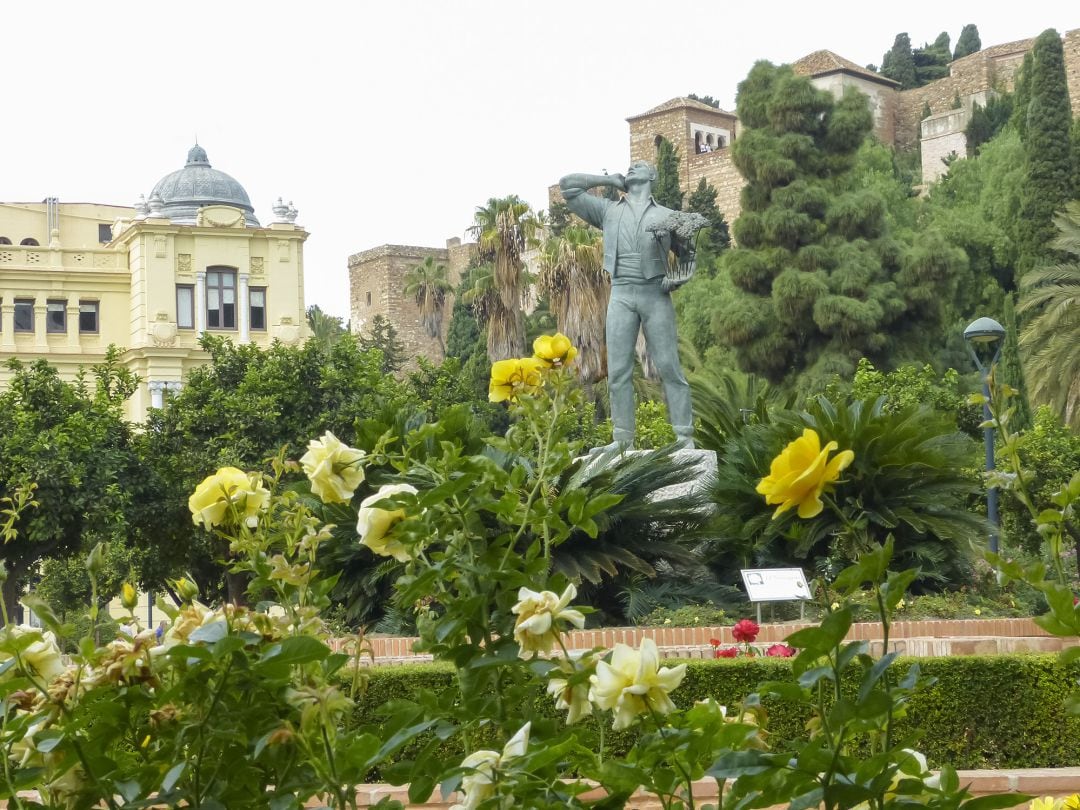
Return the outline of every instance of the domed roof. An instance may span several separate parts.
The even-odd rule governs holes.
[[[210,205],[226,205],[241,209],[245,212],[245,223],[251,227],[260,227],[247,193],[240,183],[228,174],[212,168],[205,150],[197,144],[189,150],[185,167],[167,175],[156,184],[150,196],[156,194],[161,198],[163,205],[161,213],[175,223],[195,225],[199,208]]]

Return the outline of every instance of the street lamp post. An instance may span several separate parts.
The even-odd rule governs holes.
[[[993,367],[999,359],[1002,342],[1006,332],[999,322],[987,317],[982,317],[971,323],[964,331],[963,335],[976,366],[981,375],[984,399],[984,419],[985,469],[989,473],[995,469],[993,418],[990,405],[991,394],[989,380]],[[989,550],[994,553],[999,552],[999,532],[998,489],[996,485],[990,484],[987,495],[987,512],[990,525]],[[979,354],[979,347],[984,347],[987,354],[992,350],[992,359],[985,365]]]

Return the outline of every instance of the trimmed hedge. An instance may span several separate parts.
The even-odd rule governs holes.
[[[1080,664],[1063,666],[1056,654],[899,659],[895,671],[905,672],[910,664],[918,663],[924,674],[937,682],[914,693],[898,730],[903,735],[918,727],[924,731],[918,747],[925,752],[932,767],[946,762],[959,769],[1055,767],[1080,766],[1080,717],[1067,716],[1063,703],[1080,676]],[[733,707],[765,680],[791,680],[790,662],[782,659],[689,660],[686,678],[671,697],[682,708],[708,696]],[[403,666],[371,668],[367,693],[357,701],[358,719],[368,722],[380,714],[379,707],[391,700],[412,698],[421,690],[441,691],[456,688],[455,670],[448,664],[416,664]],[[767,700],[768,719],[765,725],[773,749],[783,748],[782,741],[802,735],[809,715],[799,706]],[[634,729],[616,733],[607,728],[604,733],[604,749],[615,755],[628,749],[636,735]],[[539,691],[533,705],[533,725],[559,718],[551,698]],[[450,739],[439,749],[437,758],[450,762],[458,762],[463,754],[458,740]],[[578,724],[584,745],[598,745],[599,729],[595,719]]]

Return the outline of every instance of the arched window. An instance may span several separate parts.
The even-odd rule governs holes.
[[[654,139],[654,147],[658,150],[663,139],[661,135],[657,134]]]
[[[727,144],[725,139],[722,135],[717,137],[717,148],[724,148]]]
[[[0,236],[0,245],[10,245],[12,244],[11,240],[7,237],[3,236]]]
[[[33,238],[29,237],[24,239],[20,243],[20,245],[25,246],[39,246],[39,242]]]
[[[710,147],[715,147],[716,143],[712,134],[707,135],[707,142]]]
[[[695,141],[695,152],[698,153],[705,151],[702,146],[702,134],[700,131],[696,131],[694,135]]]

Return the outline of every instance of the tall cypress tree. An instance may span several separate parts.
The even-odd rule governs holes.
[[[881,74],[900,83],[902,89],[909,89],[917,86],[916,71],[909,34],[905,33],[896,34],[893,47],[883,56]]]
[[[679,174],[679,159],[677,150],[673,144],[665,138],[661,138],[657,151],[657,167],[658,177],[653,186],[653,196],[660,204],[676,210],[682,210],[684,192],[681,192]]]
[[[1026,136],[1027,128],[1027,112],[1031,101],[1030,88],[1030,80],[1033,69],[1033,53],[1029,50],[1025,55],[1022,63],[1015,76],[1014,89],[1014,108],[1010,123],[1023,140]]]
[[[967,24],[963,28],[957,41],[953,56],[954,60],[977,52],[981,50],[981,42],[976,24]]]
[[[706,178],[701,178],[696,189],[687,200],[687,210],[704,216],[709,222],[706,230],[698,237],[699,265],[710,263],[714,257],[730,246],[730,237],[728,225],[716,204],[718,193],[714,187],[707,183]]]
[[[1058,234],[1052,218],[1070,198],[1073,190],[1074,172],[1070,136],[1072,121],[1061,39],[1055,29],[1048,29],[1037,38],[1032,51],[1032,68],[1028,89],[1030,100],[1027,110],[1026,132],[1024,143],[1028,159],[1029,179],[1021,205],[1019,239],[1020,255],[1017,268],[1017,278],[1021,277],[1038,263],[1052,257],[1048,243]]]

